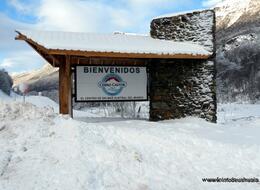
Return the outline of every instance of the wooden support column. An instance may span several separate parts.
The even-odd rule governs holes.
[[[60,110],[60,114],[69,114],[71,117],[72,115],[72,96],[71,98],[72,90],[71,71],[71,67],[70,56],[65,56],[65,61],[61,62],[59,68],[59,100]]]

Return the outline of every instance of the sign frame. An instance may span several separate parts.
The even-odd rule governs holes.
[[[75,65],[73,66],[74,74],[74,100],[76,103],[93,102],[136,102],[145,101],[149,101],[149,86],[148,88],[149,82],[149,69],[147,65],[128,65],[120,64],[115,65],[109,64],[110,65],[94,64],[81,64],[79,65]],[[147,78],[146,83],[146,99],[142,99],[128,100],[78,100],[77,97],[77,67],[80,66],[91,66],[114,67],[145,67],[146,71]]]

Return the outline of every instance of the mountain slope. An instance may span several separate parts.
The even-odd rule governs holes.
[[[216,5],[215,10],[216,10],[217,22],[217,28],[219,29],[223,29],[230,28],[232,25],[240,23],[245,23],[254,22],[259,19],[259,9],[260,1],[258,0],[225,0],[220,3]]]
[[[217,50],[217,67],[218,99],[220,102],[231,101],[257,101],[260,97],[260,23],[260,0],[225,0],[216,6],[217,26],[216,40]]]
[[[18,74],[17,74],[13,76],[14,84],[15,86],[21,83],[25,82],[32,83],[37,81],[38,80],[45,78],[46,76],[55,75],[57,73],[58,69],[51,66],[50,64],[46,63],[43,67],[37,70],[36,70],[29,72]]]
[[[57,102],[58,102],[58,68],[53,68],[50,64],[46,63],[42,68],[37,70],[25,73],[15,75],[12,77],[14,82],[14,86],[17,86],[22,83],[27,83],[29,86],[29,90],[31,95],[35,95],[39,93],[41,91],[42,95],[46,96]]]

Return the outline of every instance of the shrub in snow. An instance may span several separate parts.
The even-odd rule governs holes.
[[[2,69],[1,71],[0,69],[0,90],[1,90],[8,95],[10,95],[11,90],[13,83],[12,79],[6,71]]]

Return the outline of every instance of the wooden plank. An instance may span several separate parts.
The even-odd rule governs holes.
[[[71,117],[72,115],[72,99],[71,94],[72,88],[71,73],[71,69],[70,56],[66,56],[65,61],[66,62],[60,63],[59,72],[59,97],[60,113],[63,114],[69,114]]]
[[[209,55],[203,55],[183,54],[156,54],[148,53],[150,54],[140,53],[127,53],[107,52],[98,52],[88,51],[68,50],[57,50],[49,49],[48,52],[49,54],[54,55],[68,55],[75,56],[94,57],[98,57],[117,58],[152,58],[171,59],[207,59],[211,56]]]

